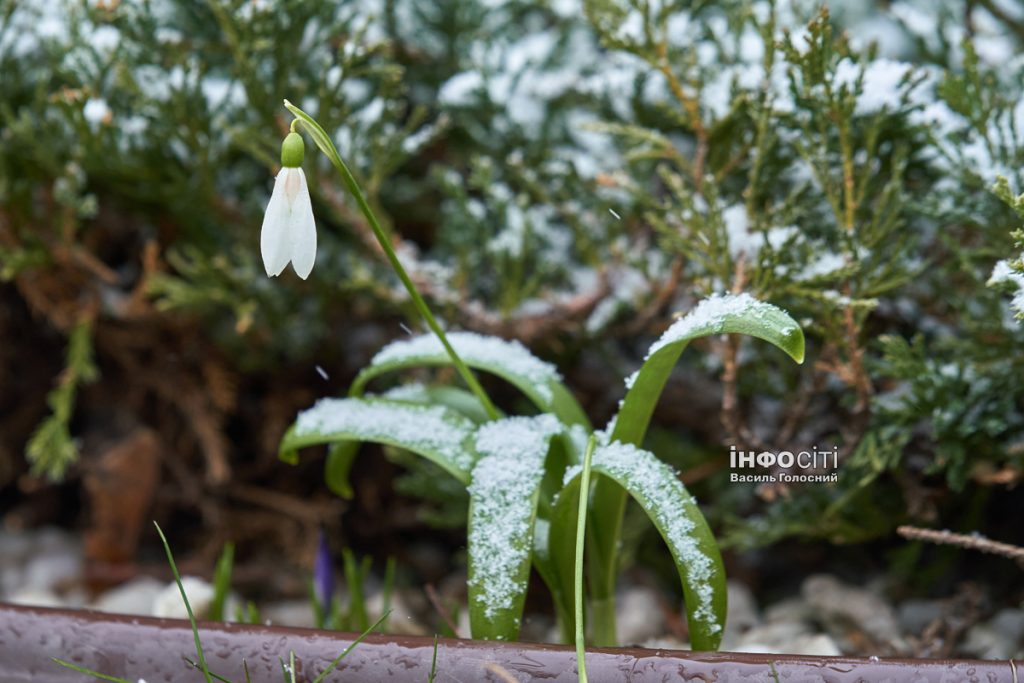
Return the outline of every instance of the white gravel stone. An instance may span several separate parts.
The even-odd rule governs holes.
[[[870,637],[878,643],[890,646],[899,651],[906,649],[894,610],[888,603],[870,591],[843,583],[833,575],[813,575],[804,581],[801,592],[804,599],[814,612],[816,620],[824,624],[834,638],[844,639],[851,631],[857,631]]]
[[[943,616],[943,601],[939,600],[909,599],[900,604],[897,611],[899,623],[904,632],[909,634],[918,635],[930,624],[935,620]]]
[[[164,589],[164,583],[150,577],[140,577],[127,582],[103,593],[93,603],[92,608],[101,611],[111,613],[139,615],[150,615],[154,613],[155,601]],[[180,604],[180,596],[175,589],[174,596]]]
[[[1024,653],[1024,645],[1021,640],[1024,635],[1024,610],[1016,609],[1003,609],[987,622],[975,625],[968,630],[964,643],[961,648],[965,654],[985,659],[1001,659],[1020,658]]]
[[[624,645],[633,645],[663,635],[666,629],[665,620],[658,594],[650,588],[639,586],[625,588],[618,596],[616,603],[616,624],[619,642]]]
[[[758,625],[761,621],[756,600],[753,594],[746,585],[737,581],[727,581],[728,601],[726,629],[726,637],[730,634],[739,635]]]
[[[295,599],[270,602],[260,606],[260,616],[263,623],[278,626],[285,626],[311,628],[315,627],[315,617],[309,601],[305,599]],[[227,615],[233,618],[234,615]]]
[[[4,601],[11,604],[42,607],[65,607],[65,604],[58,595],[53,592],[46,589],[24,587],[14,592],[6,597]]]
[[[410,607],[403,591],[392,591],[390,606],[391,612],[387,622],[387,632],[396,635],[413,635],[417,636],[432,635],[431,631],[418,622],[411,607]],[[372,619],[383,611],[383,593],[377,591],[367,599],[367,607]]]
[[[214,596],[214,589],[209,583],[202,579],[196,577],[184,576],[181,581],[193,611],[197,619],[205,617],[208,612]],[[172,618],[188,618],[187,611],[176,583],[172,582],[164,587],[156,596],[153,602],[152,612],[153,616]]]
[[[772,643],[752,641],[746,642],[733,651],[738,652],[753,653],[803,655],[814,656],[840,656],[842,653],[832,638],[825,634],[802,634],[789,639],[785,639]]]
[[[795,622],[810,620],[813,616],[812,611],[806,602],[799,598],[789,598],[778,602],[764,609],[764,621],[768,623]]]

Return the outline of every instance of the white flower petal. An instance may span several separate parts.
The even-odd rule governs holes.
[[[276,178],[271,197],[266,210],[261,230],[261,253],[268,276],[278,276],[287,265],[291,257],[291,251],[288,230],[289,217],[291,213],[285,190],[286,171],[291,169],[283,169]]]
[[[291,242],[291,259],[293,267],[300,278],[306,279],[314,266],[317,246],[317,236],[311,201],[305,176],[301,168],[297,169],[299,175],[300,187],[291,206],[291,213],[289,217],[289,230]]]

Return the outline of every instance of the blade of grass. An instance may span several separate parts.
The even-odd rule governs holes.
[[[50,658],[57,664],[80,673],[91,676],[104,681],[108,681],[114,683],[132,683],[132,682],[122,678],[106,675],[71,663],[57,658]]]
[[[211,671],[210,673],[213,678],[224,683],[233,683],[232,681]],[[185,661],[194,669],[199,669],[198,663],[192,660],[187,657],[183,657],[184,661]]]
[[[200,640],[197,623],[191,606],[183,587],[180,575],[175,562],[168,542],[159,524],[154,521],[154,525],[160,537],[165,550],[166,555],[187,612],[192,630],[199,663],[207,683],[212,683],[213,680],[206,662],[205,657]]]
[[[294,651],[289,651],[289,664],[285,663],[284,659],[279,656],[279,662],[281,666],[284,682],[285,683],[296,683],[295,664],[295,655]]]
[[[436,677],[437,667],[438,639],[438,637],[435,633],[434,639],[431,669],[428,679],[428,683],[434,683]]]
[[[224,619],[224,605],[229,592],[233,568],[234,552],[234,543],[226,543],[217,562],[214,573],[214,595],[209,612],[209,620],[220,621]]]
[[[577,658],[578,675],[580,683],[587,683],[588,679],[586,670],[585,655],[585,629],[583,595],[583,566],[586,526],[592,459],[596,444],[596,436],[592,434],[589,439],[583,463],[582,470],[577,523],[574,588],[575,618],[575,642]]]
[[[330,672],[334,670],[343,658],[348,654],[387,618],[389,613],[385,613],[371,626],[365,630],[336,658],[313,680],[313,683],[321,683]]]
[[[363,583],[365,564],[356,562],[355,556],[350,549],[346,548],[342,550],[343,556],[344,571],[349,593],[349,612],[357,628],[361,630],[367,629],[369,619],[367,613],[363,588]]]
[[[248,668],[247,663],[244,658],[242,661],[245,678],[246,683],[252,683],[251,677]]]

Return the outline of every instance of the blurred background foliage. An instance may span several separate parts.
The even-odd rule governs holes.
[[[306,155],[320,233],[318,262],[310,281],[266,279],[258,255],[258,231],[288,120],[280,100],[289,98],[323,122],[393,233],[402,259],[450,326],[518,338],[559,367],[595,420],[611,417],[627,376],[673,316],[712,292],[745,291],[786,308],[806,327],[809,360],[796,369],[764,346],[723,339],[687,353],[661,404],[652,438],[703,502],[726,547],[746,550],[794,538],[844,544],[888,537],[901,522],[985,533],[1009,542],[1024,540],[1012,516],[1024,465],[1024,334],[1014,315],[1014,295],[1024,284],[1013,249],[1024,142],[1024,7],[1010,0],[852,2],[584,0],[162,0],[0,0],[0,480],[2,509],[26,523],[77,519],[77,500],[97,501],[96,475],[130,483],[139,474],[108,454],[142,429],[156,434],[158,468],[173,482],[124,514],[147,515],[155,502],[200,527],[255,537],[290,517],[301,534],[277,530],[280,540],[313,548],[318,524],[337,525],[342,504],[324,495],[315,463],[282,475],[275,443],[297,410],[324,393],[343,393],[357,368],[408,321],[409,304],[322,155]],[[424,465],[406,469],[396,488],[407,495],[388,521],[366,521],[389,506],[393,467],[369,464],[358,478],[363,537],[408,531],[412,518],[458,527],[465,502]],[[842,459],[838,485],[729,484],[728,445],[772,450],[838,447]],[[99,544],[93,555],[111,561],[122,555]],[[211,557],[223,539],[215,533],[203,547]],[[500,402],[517,399],[495,385]]]

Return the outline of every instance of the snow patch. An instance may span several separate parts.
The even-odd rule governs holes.
[[[469,419],[438,406],[377,402],[354,399],[325,398],[320,400],[311,408],[300,413],[295,424],[295,435],[300,437],[317,434],[350,433],[362,439],[382,439],[439,454],[460,470],[468,472],[474,465],[474,455],[463,446],[476,427]]]
[[[544,401],[549,402],[554,398],[550,383],[560,381],[561,377],[555,366],[539,359],[518,341],[509,341],[496,337],[482,335],[471,332],[451,332],[446,335],[450,343],[459,355],[466,362],[491,368],[498,368],[509,374],[526,379],[533,389]],[[371,365],[412,362],[439,358],[448,359],[448,354],[436,336],[429,334],[407,340],[398,340],[387,345],[372,358]]]

